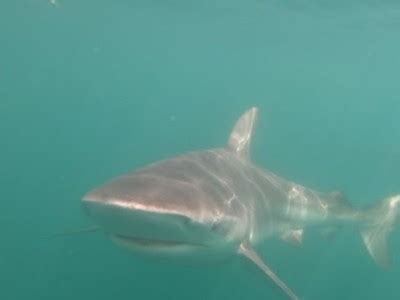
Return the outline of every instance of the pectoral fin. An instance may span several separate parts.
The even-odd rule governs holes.
[[[246,243],[242,243],[239,248],[238,252],[249,259],[250,260],[260,269],[279,287],[288,295],[291,300],[300,300],[287,285],[268,267],[258,255],[251,247],[251,246]]]

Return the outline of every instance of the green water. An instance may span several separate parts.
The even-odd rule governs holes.
[[[0,209],[0,299],[177,299],[286,299],[284,295],[249,263],[240,258],[225,264],[200,266],[172,264],[162,261],[145,261],[116,247],[102,234],[92,234],[53,239],[48,236],[63,231],[90,227],[91,223],[80,210],[80,198],[89,189],[113,176],[156,160],[190,150],[219,146],[224,143],[235,120],[244,110],[256,104],[261,110],[252,152],[255,161],[283,176],[323,191],[342,188],[355,206],[367,205],[380,198],[400,192],[400,83],[400,5],[397,1],[229,0],[114,0],[60,1],[56,6],[45,0],[0,0]],[[341,230],[334,241],[327,241],[314,234],[307,234],[303,248],[293,248],[274,239],[260,246],[261,254],[303,300],[338,299],[400,299],[400,239],[398,231],[391,235],[390,244],[394,265],[386,272],[373,265],[356,232]]]

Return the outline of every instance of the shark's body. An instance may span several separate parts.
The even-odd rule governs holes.
[[[153,164],[147,167],[114,179],[88,193],[83,199],[84,208],[103,230],[110,234],[119,243],[133,248],[151,252],[172,254],[197,253],[209,255],[219,254],[223,256],[241,254],[251,260],[293,299],[298,299],[296,295],[273,273],[253,249],[257,242],[275,236],[300,245],[305,227],[316,226],[326,230],[339,225],[350,224],[359,229],[369,252],[378,264],[387,264],[386,247],[386,236],[397,219],[400,196],[391,197],[369,209],[361,210],[355,209],[348,205],[340,191],[323,194],[281,178],[270,172],[259,168],[249,160],[249,147],[257,111],[254,107],[246,112],[238,121],[225,148],[193,152]]]

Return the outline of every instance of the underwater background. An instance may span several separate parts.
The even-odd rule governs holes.
[[[232,126],[242,112],[252,106],[259,106],[260,112],[252,149],[253,159],[260,165],[284,177],[321,191],[344,190],[351,203],[358,207],[366,206],[380,199],[400,192],[400,5],[399,1],[343,0],[113,0],[0,0],[0,233],[0,299],[177,299],[287,299],[285,295],[252,264],[241,258],[215,265],[171,264],[165,261],[145,260],[117,247],[104,234],[94,233],[52,238],[54,234],[92,227],[90,220],[81,212],[80,199],[86,191],[114,176],[155,161],[187,151],[222,146],[226,141]],[[313,232],[306,234],[303,247],[294,248],[278,240],[270,240],[257,247],[266,261],[297,294],[302,300],[339,299],[400,299],[400,231],[394,231],[389,240],[393,265],[388,271],[376,267],[362,243],[359,233],[343,228],[333,240],[325,240]]]

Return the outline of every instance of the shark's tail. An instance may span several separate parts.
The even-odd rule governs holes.
[[[382,267],[388,267],[390,264],[390,259],[387,248],[387,237],[397,223],[400,223],[400,194],[385,199],[379,202],[374,206],[366,210],[363,220],[361,232],[364,243],[369,253],[377,264]]]

